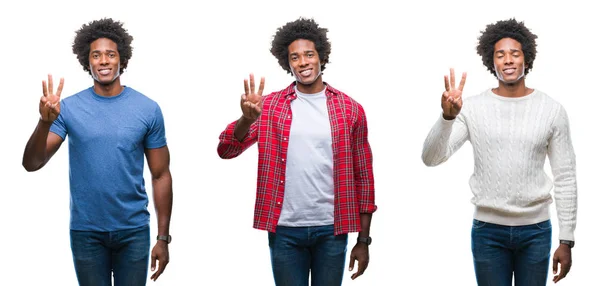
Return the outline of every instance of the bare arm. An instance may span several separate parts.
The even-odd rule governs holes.
[[[52,76],[48,74],[48,83],[46,86],[46,81],[42,81],[43,93],[39,105],[40,119],[25,148],[23,158],[22,164],[25,169],[30,172],[38,170],[44,166],[56,152],[63,142],[63,138],[49,131],[52,124],[58,117],[60,113],[60,96],[65,80],[61,78],[57,91],[54,94]]]
[[[153,196],[158,225],[158,235],[169,236],[169,231],[172,207],[172,201],[173,197],[172,188],[172,179],[169,167],[170,161],[170,154],[167,146],[154,149],[146,149],[145,153],[152,178]],[[152,258],[152,271],[155,270],[157,259],[159,262],[158,270],[150,278],[155,281],[162,273],[169,261],[168,243],[162,240],[158,240],[152,251],[151,260]]]

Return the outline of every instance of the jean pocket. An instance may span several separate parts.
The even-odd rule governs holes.
[[[473,220],[472,228],[475,229],[479,229],[484,227],[487,223],[482,221],[480,221],[476,219]]]
[[[546,221],[534,224],[538,227],[538,228],[542,230],[546,230],[551,229],[552,225],[550,220],[546,220]]]

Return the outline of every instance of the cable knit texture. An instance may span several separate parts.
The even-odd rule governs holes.
[[[574,240],[574,232],[576,225],[577,202],[576,161],[570,135],[568,116],[562,105],[544,93],[536,90],[527,96],[515,98],[502,97],[495,94],[489,89],[479,95],[465,98],[461,112],[454,120],[446,120],[441,116],[433,126],[424,143],[422,157],[423,162],[428,166],[435,166],[444,162],[469,139],[473,147],[474,170],[469,183],[474,196],[471,201],[475,206],[475,219],[497,224],[511,226],[527,225],[541,222],[550,218],[549,206],[553,201],[551,191],[553,187],[559,225],[559,240]],[[548,156],[554,179],[554,183],[544,171],[546,156]]]

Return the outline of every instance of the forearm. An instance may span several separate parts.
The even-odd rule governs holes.
[[[242,142],[246,136],[250,129],[252,124],[254,123],[254,121],[246,118],[242,115],[238,120],[235,126],[234,133],[234,137],[240,142]]]
[[[24,168],[28,171],[35,171],[39,169],[48,161],[47,148],[47,140],[51,124],[43,121],[40,119],[34,131],[28,141],[25,148],[23,158],[22,164]]]
[[[370,230],[372,215],[372,213],[361,213],[360,216],[360,220],[361,230],[359,233],[359,237],[369,237],[370,235]]]
[[[172,201],[173,197],[172,188],[172,180],[170,171],[167,171],[159,177],[153,178],[152,182],[153,186],[154,201],[157,218],[158,226],[158,235],[169,235],[170,222],[172,209]]]
[[[566,172],[555,175],[555,182],[554,197],[556,204],[557,217],[559,221],[559,239],[574,241],[574,231],[576,226],[577,212],[577,186],[574,167],[568,172]]]
[[[464,125],[458,119],[448,120],[442,117],[436,122],[430,131],[423,145],[422,156],[422,160],[426,166],[436,166],[448,160],[451,155],[459,148],[463,145],[467,138],[468,133]]]

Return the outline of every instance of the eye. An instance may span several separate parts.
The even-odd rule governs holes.
[[[116,55],[114,54],[109,54],[110,59],[111,58],[115,58]]]

